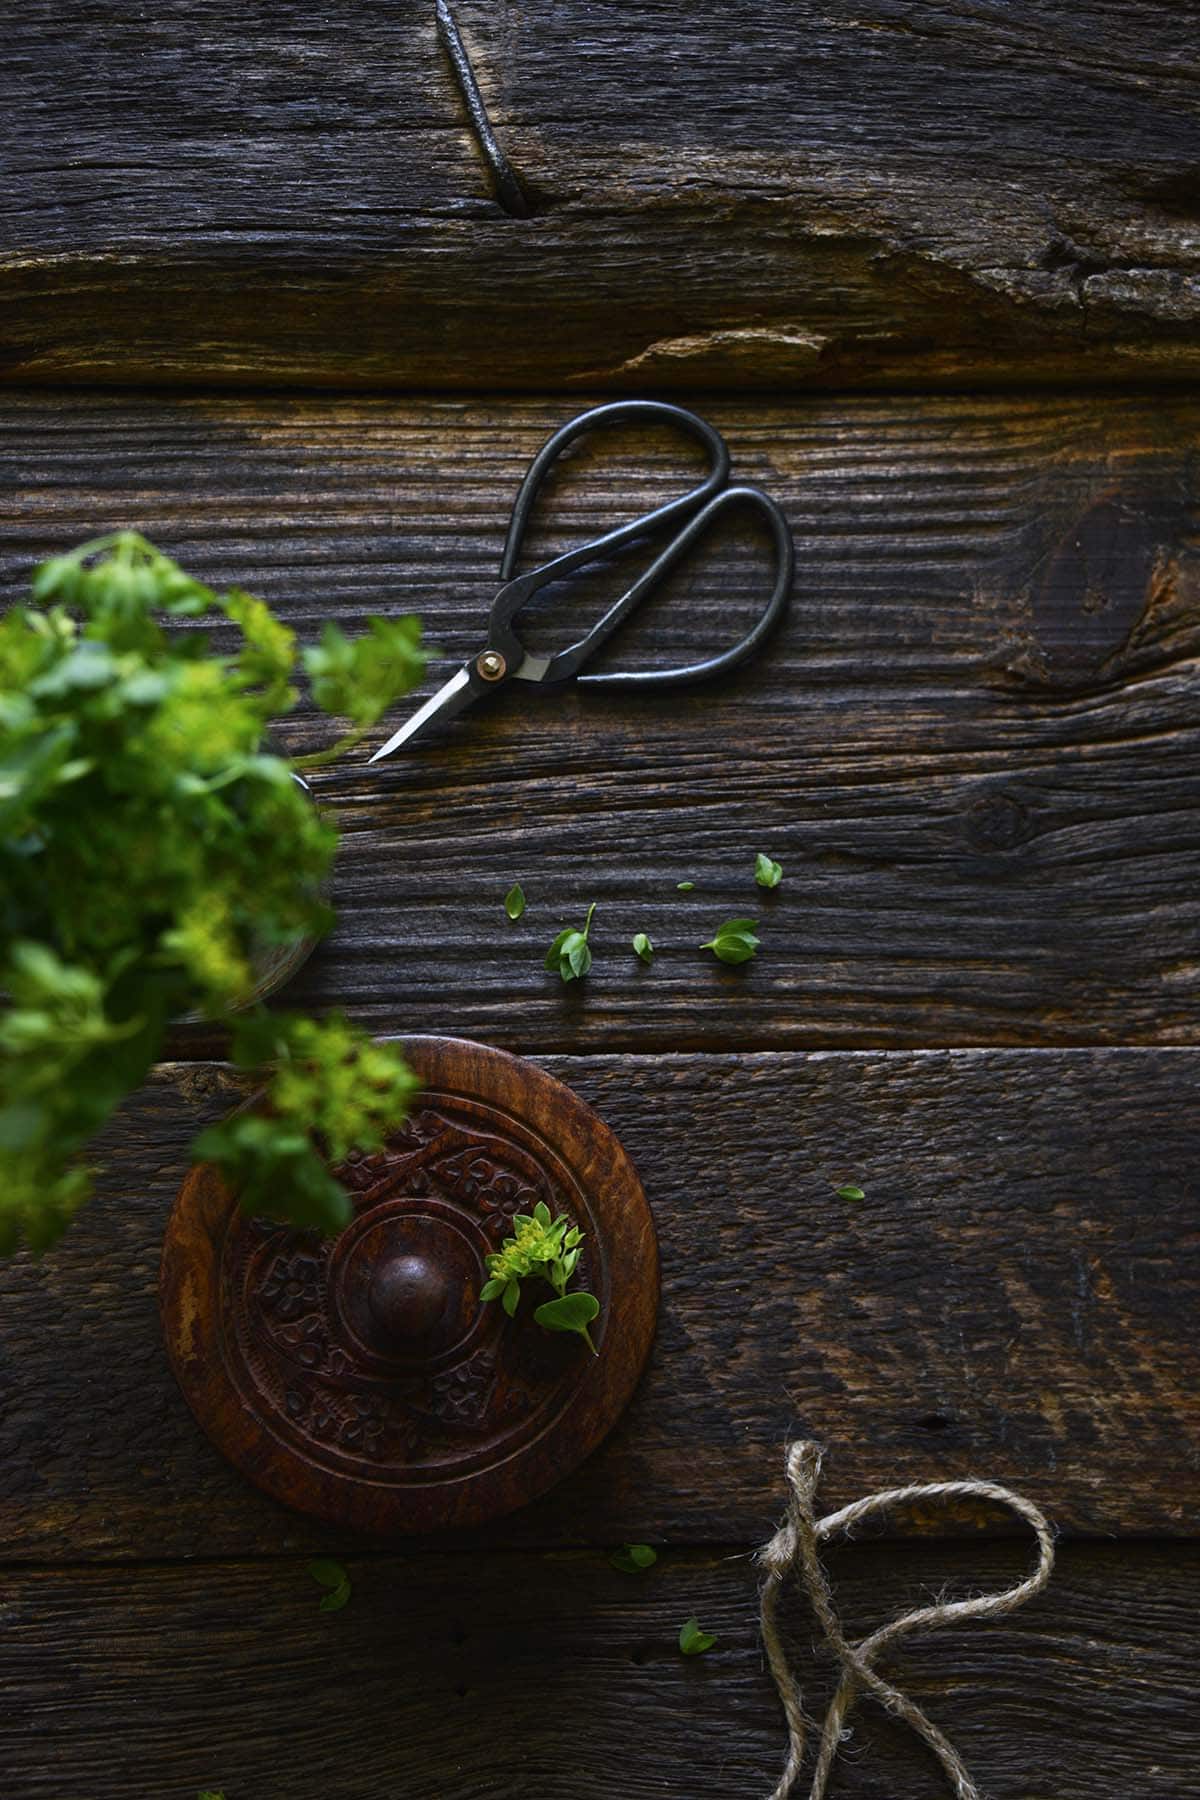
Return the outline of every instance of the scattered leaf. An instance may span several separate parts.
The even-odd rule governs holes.
[[[701,1630],[697,1619],[694,1617],[687,1620],[680,1630],[678,1638],[679,1649],[686,1657],[702,1654],[711,1649],[716,1642],[715,1636]]]
[[[704,949],[711,949],[715,957],[723,963],[734,965],[742,964],[755,956],[760,940],[754,930],[755,921],[747,919],[736,919],[725,922],[719,929],[714,939],[700,946]]]
[[[677,891],[684,892],[688,892],[694,890],[696,883],[690,880],[686,880],[677,883]]]
[[[755,879],[758,885],[766,889],[773,889],[779,887],[783,874],[782,865],[760,852],[756,857],[755,870]]]
[[[652,964],[654,957],[654,947],[650,938],[645,932],[637,932],[632,939],[632,947],[639,959],[647,965]]]
[[[592,955],[588,940],[597,902],[592,902],[582,931],[568,928],[558,933],[545,957],[544,966],[549,971],[558,973],[564,983],[584,978],[592,966]]]
[[[505,898],[504,905],[508,918],[514,922],[520,919],[526,908],[526,901],[524,893],[519,883],[514,883]]]
[[[658,1561],[657,1554],[651,1546],[643,1544],[626,1544],[620,1549],[612,1553],[609,1559],[611,1565],[619,1571],[630,1574],[644,1573]]]
[[[327,1590],[319,1604],[319,1610],[326,1612],[340,1611],[347,1603],[351,1596],[352,1588],[347,1572],[341,1564],[333,1559],[319,1558],[307,1564],[307,1572],[318,1585]]]
[[[866,1196],[864,1190],[856,1185],[846,1185],[837,1189],[837,1197],[846,1201],[859,1202],[865,1200]]]

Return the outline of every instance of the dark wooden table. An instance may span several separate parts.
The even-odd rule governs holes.
[[[1200,989],[1200,400],[1200,74],[1191,9],[1153,0],[825,4],[458,6],[486,100],[534,206],[523,220],[497,206],[433,33],[433,7],[30,4],[7,23],[0,255],[4,596],[18,596],[33,558],[111,525],[136,524],[206,579],[263,592],[299,627],[412,608],[449,658],[474,645],[523,461],[570,412],[613,391],[676,392],[726,432],[739,470],[782,500],[801,559],[792,617],[770,654],[720,686],[663,700],[566,696],[495,708],[379,772],[352,758],[320,781],[345,830],[337,928],[292,992],[390,1031],[471,1035],[536,1058],[594,1104],[635,1156],[661,1228],[665,1285],[656,1353],[633,1407],[601,1453],[543,1501],[474,1538],[374,1548],[286,1513],[245,1484],[203,1440],[172,1384],[158,1331],[156,1258],[191,1134],[234,1097],[219,1043],[189,1036],[107,1137],[104,1190],[53,1254],[0,1272],[0,1788],[13,1800],[447,1800],[765,1796],[781,1767],[783,1724],[758,1646],[753,1548],[781,1513],[783,1442],[802,1432],[827,1443],[829,1508],[878,1485],[985,1473],[1029,1493],[1063,1531],[1051,1590],[1012,1619],[915,1643],[893,1665],[995,1800],[1185,1800],[1199,1793],[1195,1097]],[[830,1558],[851,1623],[867,1626],[933,1588],[1008,1583],[1029,1555],[993,1515],[957,1514],[949,1536],[924,1513]],[[676,581],[633,642],[641,657],[716,646],[754,607],[763,547],[736,531]],[[538,541],[565,544],[670,494],[679,451],[658,437],[571,464]],[[865,1706],[834,1781],[836,1795],[919,1800],[943,1791],[924,1751]],[[595,968],[581,988],[543,974],[543,948],[596,899]],[[694,946],[738,912],[763,916],[760,959],[725,971]],[[348,1564],[353,1603],[324,1617],[304,1564],[318,1547]],[[813,1706],[830,1685],[799,1602],[789,1614]],[[610,1569],[607,1550],[629,1538],[661,1548],[643,1580]],[[677,1627],[692,1613],[720,1639],[707,1658],[679,1657]],[[752,887],[757,849],[785,864],[775,896]],[[298,714],[290,745],[312,748],[327,727]],[[648,971],[627,948],[639,928],[661,947]],[[514,878],[530,898],[518,927],[501,906]]]

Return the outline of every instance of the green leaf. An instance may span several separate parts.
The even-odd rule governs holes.
[[[539,1200],[535,1205],[532,1217],[536,1222],[544,1227],[550,1227],[552,1223],[552,1216],[549,1208],[544,1201]]]
[[[600,1312],[599,1302],[589,1293],[580,1291],[567,1294],[542,1304],[534,1312],[534,1321],[544,1329],[557,1332],[574,1332],[582,1337],[594,1354],[598,1354],[587,1328]]]
[[[307,1564],[307,1572],[318,1585],[327,1589],[336,1589],[348,1581],[347,1570],[336,1560],[329,1558],[317,1558]]]
[[[694,1656],[707,1652],[717,1641],[715,1636],[701,1630],[697,1618],[693,1617],[686,1621],[679,1631],[678,1642],[680,1651],[686,1656]]]
[[[714,939],[700,946],[704,949],[711,949],[715,957],[723,963],[734,965],[742,964],[755,956],[760,940],[754,931],[755,921],[747,919],[736,919],[725,922],[719,929]]]
[[[566,928],[557,935],[546,955],[543,966],[549,971],[558,972],[562,957],[562,951],[567,939],[577,935],[571,928]]]
[[[520,1286],[518,1280],[509,1280],[506,1285],[502,1297],[502,1304],[505,1312],[510,1318],[514,1316],[518,1308],[520,1297]]]
[[[327,1591],[318,1605],[321,1612],[338,1612],[345,1606],[351,1597],[352,1587],[347,1572],[339,1562],[328,1558],[318,1558],[307,1564],[307,1571],[316,1583]]]
[[[609,1561],[614,1568],[624,1573],[635,1574],[643,1573],[657,1562],[657,1554],[651,1546],[643,1544],[627,1544],[610,1556]]]
[[[480,1288],[480,1302],[489,1302],[502,1296],[507,1285],[505,1278],[492,1277]]]
[[[755,870],[755,879],[758,885],[766,889],[776,889],[782,880],[783,872],[781,864],[760,852],[756,857]]]
[[[846,1185],[836,1189],[837,1197],[844,1200],[854,1202],[862,1202],[866,1197],[864,1190],[856,1185]]]
[[[306,647],[302,653],[303,666],[310,679],[314,702],[324,711],[349,719],[355,726],[364,729],[375,723],[392,702],[418,684],[424,675],[427,654],[420,644],[420,622],[412,615],[392,620],[373,615],[367,620],[368,634],[351,641],[332,620],[324,622],[319,645]]]
[[[221,1792],[209,1790],[205,1790],[198,1793],[197,1800],[226,1800],[225,1793]]]
[[[696,883],[690,880],[685,880],[677,883],[677,891],[684,892],[688,892],[694,890]]]
[[[514,883],[505,898],[504,904],[507,915],[510,920],[515,922],[521,918],[526,908],[526,901],[524,893],[519,883]]]
[[[637,932],[632,939],[632,947],[639,959],[647,965],[652,964],[654,957],[654,947],[650,938],[645,932]]]
[[[0,1152],[10,1154],[28,1151],[43,1133],[47,1123],[46,1108],[32,1100],[22,1100],[0,1108]]]

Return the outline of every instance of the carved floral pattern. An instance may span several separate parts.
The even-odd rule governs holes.
[[[397,1471],[436,1464],[450,1469],[463,1454],[477,1455],[480,1443],[520,1428],[553,1404],[570,1364],[487,1311],[466,1334],[458,1358],[431,1368],[366,1366],[337,1315],[337,1266],[343,1240],[321,1240],[265,1220],[233,1229],[226,1243],[227,1275],[246,1292],[246,1306],[237,1310],[238,1338],[230,1353],[243,1370],[239,1385],[254,1392],[256,1409],[285,1423],[320,1463],[341,1456]],[[540,1198],[556,1212],[579,1212],[526,1143],[500,1135],[490,1120],[479,1124],[429,1105],[414,1115],[380,1152],[352,1156],[338,1171],[362,1216],[419,1199],[452,1209],[478,1244],[482,1276],[484,1254],[510,1231],[514,1214],[531,1211]]]
[[[304,1253],[294,1255],[280,1254],[274,1260],[260,1292],[264,1306],[282,1320],[293,1320],[312,1311],[319,1302],[319,1267],[317,1256]]]

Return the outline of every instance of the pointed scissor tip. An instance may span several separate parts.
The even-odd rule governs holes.
[[[474,700],[474,696],[470,683],[470,664],[458,671],[396,732],[370,757],[369,764],[378,762],[424,731],[431,721],[446,721],[453,718]]]

